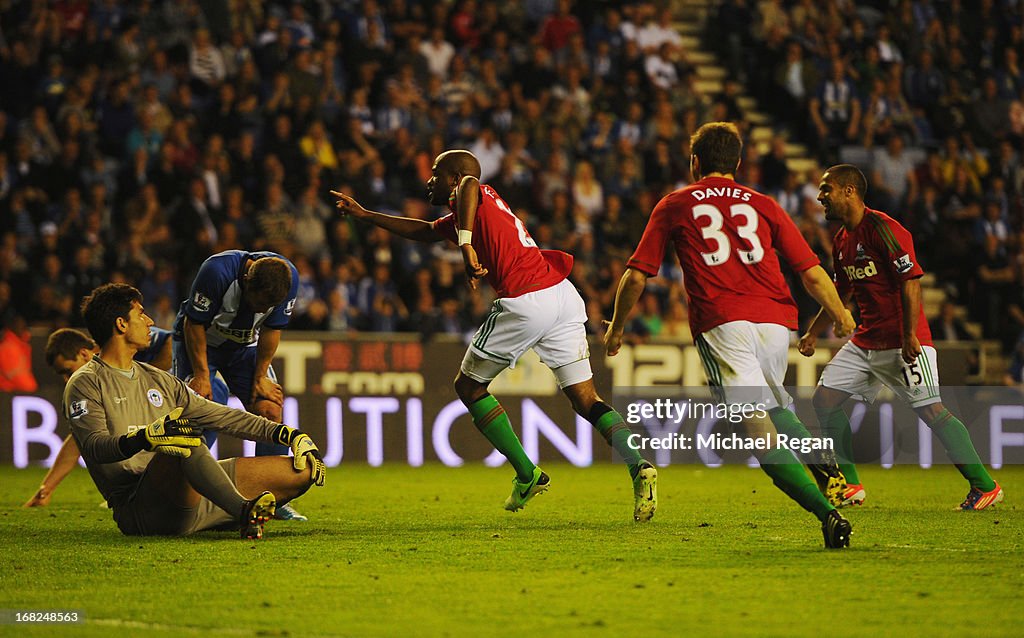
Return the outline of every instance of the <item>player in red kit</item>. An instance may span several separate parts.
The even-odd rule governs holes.
[[[815,486],[788,447],[778,445],[776,433],[804,439],[811,435],[788,407],[793,401],[783,387],[791,330],[797,329],[797,307],[783,278],[776,250],[797,274],[808,292],[827,309],[839,333],[848,335],[854,328],[853,318],[842,304],[832,282],[788,215],[775,201],[735,182],[734,176],[740,161],[742,142],[738,131],[732,123],[712,123],[702,126],[691,139],[691,170],[696,183],[665,196],[654,208],[637,250],[629,261],[617,291],[614,314],[605,337],[606,352],[613,357],[620,348],[626,318],[645,288],[647,278],[657,274],[670,243],[678,255],[690,304],[690,325],[709,381],[719,400],[731,404],[761,404],[769,414],[743,419],[747,435],[765,442],[767,448],[754,453],[776,486],[821,520],[826,548],[848,547],[851,528],[823,492],[836,499],[846,487],[833,458],[824,453],[808,464],[820,487]]]
[[[470,285],[475,288],[480,278],[486,278],[497,294],[491,312],[477,332],[464,357],[453,387],[483,435],[508,459],[516,471],[512,492],[504,506],[512,512],[521,509],[532,497],[548,489],[551,480],[526,454],[502,406],[488,391],[488,384],[506,368],[512,368],[524,353],[532,348],[553,372],[576,413],[588,419],[627,463],[634,486],[634,520],[649,521],[657,506],[657,470],[628,445],[630,432],[621,415],[599,397],[593,384],[585,326],[585,302],[567,278],[573,263],[572,256],[560,251],[540,250],[523,225],[492,187],[479,183],[480,166],[476,157],[466,150],[450,150],[436,157],[427,189],[431,204],[449,206],[450,214],[431,222],[367,211],[352,198],[333,190],[340,211],[407,238],[428,243],[445,239],[460,245]]]
[[[866,496],[852,459],[851,426],[841,405],[852,396],[872,403],[883,384],[908,403],[937,436],[971,488],[959,510],[979,510],[1003,501],[1003,491],[984,468],[963,423],[943,406],[940,397],[936,353],[921,304],[920,279],[924,273],[917,261],[910,232],[885,213],[867,208],[863,202],[868,182],[857,167],[845,164],[829,168],[820,181],[818,199],[825,209],[827,219],[843,222],[833,242],[836,284],[843,301],[855,300],[860,310],[862,323],[851,340],[843,346],[824,370],[814,397],[814,406],[824,432],[835,440],[841,467],[849,483],[841,505],[862,504]],[[826,326],[820,312],[798,344],[803,355],[813,355],[817,336]]]

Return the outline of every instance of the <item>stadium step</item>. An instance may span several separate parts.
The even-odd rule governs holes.
[[[680,21],[689,22],[696,24],[703,24],[710,14],[710,3],[702,0],[679,0],[676,4],[676,16]]]
[[[708,80],[715,80],[724,81],[728,73],[725,68],[712,64],[699,64],[695,68],[698,78]]]
[[[813,159],[806,157],[788,157],[786,161],[787,168],[791,171],[797,174],[803,174],[809,171],[815,170],[818,166],[818,163]]]
[[[722,92],[723,86],[722,82],[718,80],[706,79],[698,79],[693,83],[697,90],[706,95],[713,96]]]
[[[749,140],[755,143],[770,142],[774,134],[773,129],[768,126],[758,126],[751,129],[749,133]]]
[[[805,160],[813,161],[809,156],[808,149],[803,144],[793,143],[787,143],[785,148],[787,157],[800,160]]]
[[[754,125],[763,126],[771,125],[771,117],[759,111],[748,110],[744,112],[744,116],[750,124]]]
[[[699,37],[694,35],[681,35],[680,40],[681,45],[684,50],[694,50],[699,49],[701,45],[701,41]]]
[[[702,50],[686,50],[685,55],[688,62],[694,66],[698,66],[706,64],[717,64],[718,60],[716,54]]]
[[[692,21],[678,21],[673,23],[673,27],[682,35],[699,36],[703,34],[703,28],[699,23]]]

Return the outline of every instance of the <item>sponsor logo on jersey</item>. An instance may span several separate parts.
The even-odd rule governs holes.
[[[202,313],[210,310],[212,303],[211,299],[202,294],[202,293],[198,291],[194,294],[193,303],[194,308]]]
[[[252,343],[255,339],[256,330],[252,329],[242,329],[226,327],[214,324],[214,328],[221,334],[231,341],[244,344]]]
[[[874,276],[879,272],[874,261],[869,261],[865,267],[845,266],[843,268],[847,276],[851,280],[862,280]]]
[[[70,408],[70,419],[77,419],[87,414],[88,415],[87,400],[72,401]]]
[[[161,393],[155,388],[150,388],[152,389],[147,390],[147,399],[153,406],[158,408],[162,406],[164,402],[164,399]]]
[[[894,266],[899,274],[904,274],[910,271],[914,267],[914,263],[911,260],[908,254],[904,254],[897,259],[893,261]]]
[[[290,316],[292,313],[297,299],[290,299],[287,304],[284,311],[284,314]]]

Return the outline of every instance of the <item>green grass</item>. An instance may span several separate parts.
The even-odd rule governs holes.
[[[1018,504],[1024,493],[1024,469],[1015,466],[996,473],[1009,497],[998,510],[969,514],[950,511],[967,490],[954,468],[861,469],[869,502],[848,514],[855,527],[849,551],[825,551],[817,522],[778,492],[761,472],[740,467],[713,470],[681,465],[661,469],[659,512],[650,525],[631,522],[631,489],[624,469],[609,465],[583,469],[549,465],[553,488],[516,515],[501,510],[512,477],[508,469],[394,466],[379,468],[348,466],[331,470],[326,488],[313,490],[296,505],[311,517],[309,523],[270,523],[265,540],[252,544],[227,533],[206,533],[184,539],[128,538],[120,535],[84,471],[73,472],[47,509],[20,509],[44,471],[0,469],[7,501],[0,509],[0,609],[82,609],[87,621],[79,626],[0,627],[0,634],[117,636],[262,635],[321,636],[415,635],[616,636],[790,635],[1021,636],[1019,602],[1024,591],[1024,517]]]

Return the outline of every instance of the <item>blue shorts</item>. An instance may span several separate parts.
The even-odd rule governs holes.
[[[254,346],[230,350],[207,349],[207,361],[213,388],[213,400],[223,405],[227,404],[228,390],[242,401],[247,408],[252,389],[252,382],[256,365],[256,354],[257,348]],[[191,363],[184,341],[176,339],[172,343],[173,363],[171,372],[179,379],[185,380],[192,376],[193,372]],[[214,377],[218,371],[227,385],[222,391],[222,396],[218,396],[218,385],[225,385]],[[271,365],[266,376],[276,383],[276,375]]]

